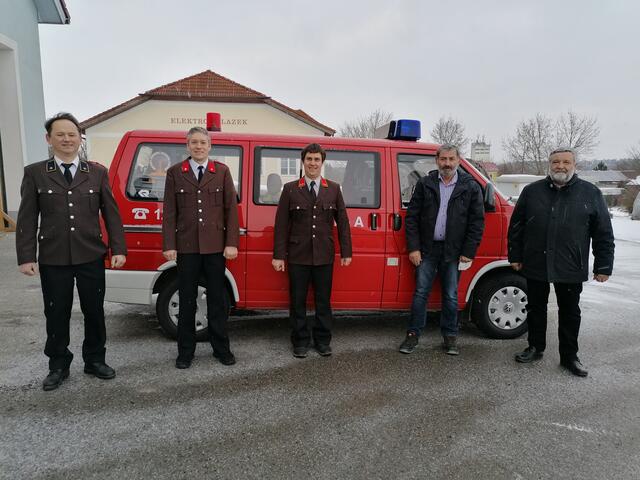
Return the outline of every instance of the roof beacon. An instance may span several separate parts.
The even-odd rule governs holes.
[[[374,136],[376,138],[396,140],[416,141],[421,138],[421,131],[420,120],[401,119],[399,120],[395,120],[376,129]]]
[[[213,132],[217,132],[221,131],[221,114],[214,112],[207,112],[206,115],[206,127],[207,131]]]

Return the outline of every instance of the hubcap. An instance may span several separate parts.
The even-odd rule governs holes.
[[[206,288],[199,286],[198,289],[195,323],[196,332],[200,331],[207,328],[207,317],[203,312],[207,312],[206,303]],[[178,323],[179,301],[179,295],[177,290],[171,298],[169,302],[169,316],[171,320],[177,327]]]
[[[498,290],[492,295],[488,305],[488,316],[493,325],[500,329],[507,330],[511,330],[517,328],[526,321],[527,313],[526,309],[527,299],[525,292],[519,288],[514,286],[508,286]]]

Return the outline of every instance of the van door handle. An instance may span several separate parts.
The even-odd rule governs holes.
[[[371,212],[370,217],[371,230],[377,230],[378,228],[378,214],[376,213],[372,213]]]
[[[392,221],[393,231],[397,231],[401,230],[402,226],[402,218],[399,213],[395,213],[393,214],[392,215]]]
[[[242,236],[247,234],[247,229],[245,228],[239,228],[239,235],[241,235]]]

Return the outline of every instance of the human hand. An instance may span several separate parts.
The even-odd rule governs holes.
[[[224,248],[223,256],[228,260],[234,260],[238,255],[238,251],[237,247],[232,246],[228,246]]]
[[[512,262],[511,265],[512,269],[516,271],[520,271],[522,268],[522,263],[516,262]]]
[[[124,255],[112,255],[111,260],[111,268],[120,268],[124,266],[126,262],[126,256]]]
[[[416,267],[420,265],[421,261],[421,252],[419,251],[414,251],[409,253],[409,259],[412,264]]]
[[[275,271],[280,271],[284,272],[285,270],[285,261],[283,260],[276,259],[272,259],[272,265]]]
[[[599,274],[594,274],[593,279],[597,281],[598,282],[605,282],[609,279],[609,275]]]
[[[172,261],[176,261],[177,259],[177,250],[166,250],[168,251],[163,251],[163,256],[164,256],[166,260]]]
[[[472,260],[472,259],[461,255],[459,258],[459,262],[466,263],[471,262]]]
[[[19,265],[19,271],[24,274],[29,276],[33,276],[37,274],[38,270],[37,263],[33,262],[28,262],[30,263],[26,263]]]
[[[346,258],[341,258],[341,266],[349,266],[352,260],[351,256]]]

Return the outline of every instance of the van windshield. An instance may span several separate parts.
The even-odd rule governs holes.
[[[188,158],[188,153],[184,144],[166,143],[143,143],[138,146],[127,184],[127,196],[138,201],[163,201],[165,186],[166,172],[168,168]],[[223,163],[228,166],[233,179],[236,191],[240,196],[240,186],[237,179],[240,178],[242,152],[240,147],[213,145],[209,156],[211,160]]]

